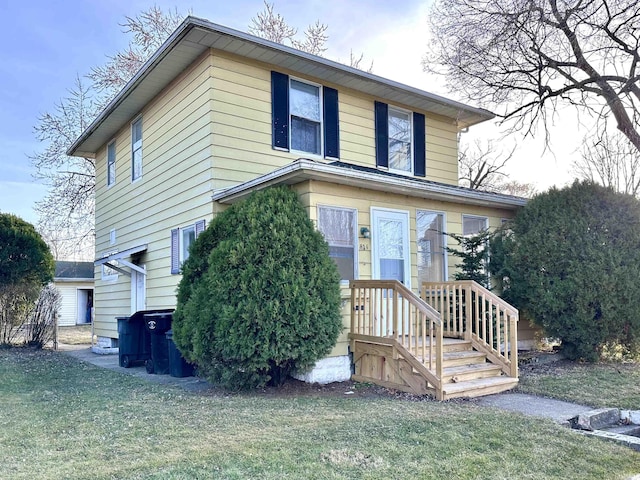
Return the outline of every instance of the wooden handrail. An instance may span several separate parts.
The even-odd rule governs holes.
[[[446,336],[459,337],[471,341],[474,348],[486,354],[489,360],[501,366],[504,373],[514,378],[518,377],[517,337],[518,310],[496,295],[476,282],[467,280],[451,282],[423,282],[422,287],[423,300],[440,312],[443,323],[443,329]]]
[[[494,293],[484,287],[478,283],[472,280],[461,280],[459,281],[453,282],[460,285],[470,285],[474,291],[482,291],[485,298],[492,300],[494,304],[498,305],[505,309],[517,314],[518,310],[513,306],[508,303],[503,299]],[[424,282],[423,285],[428,284],[428,282]]]
[[[351,296],[351,335],[352,343],[357,336],[367,336],[393,339],[401,349],[420,359],[429,372],[429,382],[434,384],[437,398],[441,398],[442,392],[443,362],[443,325],[440,313],[415,293],[396,280],[354,280],[350,282]]]

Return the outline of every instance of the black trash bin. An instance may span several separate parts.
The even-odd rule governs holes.
[[[142,315],[135,314],[129,317],[117,317],[118,329],[119,366],[129,368],[140,362],[145,362],[150,358],[151,354],[150,336],[144,324]]]
[[[151,339],[151,356],[145,363],[147,372],[151,374],[169,374],[169,362],[168,343],[166,337],[166,332],[171,328],[172,312],[158,312],[144,313],[144,321],[146,328],[150,335]]]
[[[192,376],[193,374],[193,365],[190,364],[183,358],[181,353],[176,346],[173,340],[173,333],[170,329],[166,334],[168,346],[170,376],[178,378]]]

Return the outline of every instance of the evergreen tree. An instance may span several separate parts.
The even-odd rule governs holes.
[[[213,382],[232,389],[262,386],[268,383],[278,385],[291,371],[308,369],[331,351],[341,330],[339,276],[335,265],[328,255],[328,247],[321,234],[315,230],[296,194],[287,188],[274,188],[254,194],[244,202],[233,206],[218,215],[192,246],[178,290],[178,304],[173,318],[174,340],[187,359],[196,364]]]
[[[563,352],[571,359],[597,360],[604,346],[614,343],[635,349],[640,329],[640,202],[632,197],[589,182],[575,182],[572,186],[559,190],[554,188],[533,198],[518,214],[510,225],[510,229],[502,232],[492,243],[497,252],[492,258],[494,270],[504,282],[503,296],[543,328],[547,335],[561,339]]]

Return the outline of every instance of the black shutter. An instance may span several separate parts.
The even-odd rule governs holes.
[[[380,167],[388,167],[388,156],[389,152],[388,139],[388,105],[384,103],[375,101],[375,128],[376,150],[376,165]]]
[[[179,243],[179,229],[172,229],[171,232],[171,274],[180,274],[180,266]]]
[[[324,156],[339,159],[339,129],[338,106],[338,93],[335,89],[327,87],[323,87],[323,106],[324,128]]]
[[[287,75],[273,71],[271,72],[272,88],[272,147],[280,149],[289,150],[289,79]]]
[[[413,140],[414,148],[414,176],[426,177],[426,156],[425,133],[425,116],[422,114],[413,112],[413,128],[414,136]]]

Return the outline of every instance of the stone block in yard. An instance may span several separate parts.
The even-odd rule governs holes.
[[[573,428],[590,431],[597,430],[614,425],[620,420],[620,411],[617,409],[602,408],[583,413],[571,419],[570,421]]]

